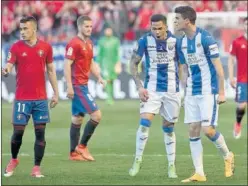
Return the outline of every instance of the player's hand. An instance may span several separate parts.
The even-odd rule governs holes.
[[[72,87],[68,87],[67,90],[67,96],[69,99],[73,99],[74,95],[74,91]]]
[[[9,73],[8,69],[6,68],[2,68],[2,74],[4,77],[8,77]]]
[[[230,83],[231,87],[235,89],[236,87],[236,81],[233,77],[231,80],[230,78]]]
[[[50,103],[50,108],[54,108],[58,103],[58,95],[53,95],[53,96]]]
[[[107,83],[106,81],[101,78],[103,77],[99,77],[98,79],[98,83],[102,84],[103,87],[105,87]]]
[[[226,102],[225,94],[219,94],[218,98],[217,99],[217,104],[221,104]]]
[[[149,95],[147,90],[142,87],[141,88],[140,87],[138,91],[139,93],[139,98],[142,100],[140,101],[147,102],[148,98],[149,100]]]

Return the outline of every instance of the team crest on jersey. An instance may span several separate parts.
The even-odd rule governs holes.
[[[39,50],[38,53],[41,58],[44,54],[44,51],[43,50]]]
[[[175,44],[173,42],[172,44],[168,44],[168,48],[169,50],[173,50],[175,48]]]

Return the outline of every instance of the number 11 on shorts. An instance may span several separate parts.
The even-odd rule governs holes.
[[[18,112],[23,112],[25,111],[25,104],[23,103],[17,103],[18,105]],[[23,111],[21,111],[21,110],[22,110]]]

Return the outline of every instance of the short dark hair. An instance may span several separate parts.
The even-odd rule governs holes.
[[[181,14],[184,19],[189,19],[191,24],[195,24],[196,18],[197,18],[196,13],[196,12],[192,7],[188,6],[180,6],[175,9],[175,13]]]
[[[244,18],[244,22],[248,20],[248,16]]]
[[[36,30],[37,28],[38,27],[36,18],[32,16],[25,16],[20,19],[20,23],[32,22],[35,24]]]
[[[161,21],[166,25],[167,24],[167,20],[166,16],[165,16],[161,14],[154,14],[153,16],[152,14],[150,21],[152,22],[156,22]]]
[[[36,25],[37,23],[37,21],[35,17],[31,16],[25,16],[20,19],[20,23],[25,23],[30,21],[35,23]]]
[[[88,16],[83,15],[79,17],[78,17],[77,21],[77,25],[78,27],[84,23],[84,21],[91,21],[91,18]]]

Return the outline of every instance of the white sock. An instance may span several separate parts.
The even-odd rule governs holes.
[[[171,133],[164,133],[164,141],[166,149],[167,156],[168,162],[169,167],[170,165],[174,165],[175,164],[176,148],[176,140],[175,133],[173,132]]]
[[[143,153],[148,139],[149,131],[149,127],[142,126],[140,125],[137,132],[136,137],[136,154],[135,158],[139,160],[142,160]]]
[[[203,149],[202,145],[201,140],[200,138],[191,138],[190,141],[190,145],[191,155],[195,169],[195,172],[203,176],[204,176],[203,165]],[[197,141],[192,141],[192,140],[196,140]]]
[[[219,137],[216,137],[218,138],[214,141],[213,142],[218,150],[219,150],[220,153],[223,157],[225,160],[228,156],[230,151],[229,150],[225,142],[225,140],[222,134],[218,132],[216,132],[216,135],[219,135]]]

